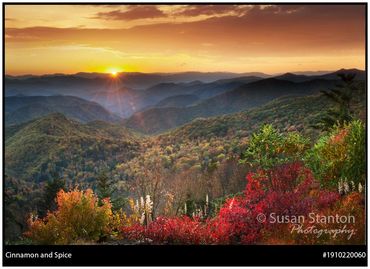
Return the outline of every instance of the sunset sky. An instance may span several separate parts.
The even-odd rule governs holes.
[[[259,71],[271,74],[290,71],[336,70],[342,68],[365,68],[365,5],[125,5],[5,5],[5,70],[7,74],[34,74],[92,72],[137,72],[227,71],[240,73]]]

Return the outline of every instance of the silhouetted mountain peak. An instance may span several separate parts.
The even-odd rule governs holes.
[[[354,68],[350,69],[346,69],[342,68],[343,69],[338,70],[332,73],[340,74],[341,73],[362,73],[365,71]]]
[[[294,82],[301,82],[309,80],[312,77],[304,75],[300,75],[289,72],[286,73],[275,77],[276,78],[282,80]]]
[[[343,69],[341,69],[331,73],[320,76],[319,77],[319,78],[330,79],[339,79],[338,75],[341,74],[354,74],[356,75],[355,79],[358,80],[365,80],[366,76],[366,75],[365,71],[354,68],[348,69],[341,68]]]
[[[298,76],[296,74],[289,72],[286,73],[280,76],[283,77],[296,76]]]

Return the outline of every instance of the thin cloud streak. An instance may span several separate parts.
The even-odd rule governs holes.
[[[155,6],[147,5],[129,5],[126,11],[116,10],[115,10],[107,12],[99,12],[92,17],[93,19],[114,20],[119,20],[128,21],[142,19],[149,19],[165,17],[167,16],[166,14]]]

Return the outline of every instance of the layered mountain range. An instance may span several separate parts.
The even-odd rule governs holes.
[[[28,121],[51,113],[58,112],[83,123],[95,120],[115,122],[143,133],[148,134],[159,133],[179,126],[198,118],[229,114],[260,106],[281,96],[303,96],[315,94],[334,87],[339,83],[338,73],[355,73],[357,80],[365,80],[366,72],[355,69],[342,69],[337,71],[324,74],[311,72],[295,74],[290,73],[274,76],[261,73],[246,73],[242,74],[226,73],[206,73],[192,72],[169,74],[153,73],[155,74],[133,73],[120,74],[115,78],[106,74],[92,73],[78,73],[74,75],[67,75],[59,74],[39,76],[6,76],[5,81],[5,119],[7,125],[24,123]]]
[[[333,89],[342,83],[338,74],[356,73],[357,83],[363,91],[357,92],[352,101],[351,108],[356,118],[366,119],[365,71],[350,69],[325,74],[319,73],[289,73],[273,76],[260,73],[243,74],[221,73],[143,74],[121,74],[114,78],[106,74],[79,73],[74,75],[23,76],[19,77],[7,76],[5,80],[4,116],[5,120],[5,160],[4,177],[7,208],[16,213],[8,222],[8,229],[14,229],[13,236],[18,237],[26,226],[25,217],[40,206],[47,184],[56,179],[62,179],[68,188],[97,188],[97,178],[103,171],[107,173],[116,199],[127,195],[127,184],[132,178],[127,169],[140,169],[146,166],[146,161],[152,161],[153,156],[160,156],[164,166],[157,171],[164,171],[171,165],[169,179],[186,184],[190,184],[189,172],[199,171],[197,175],[218,176],[223,180],[231,175],[238,166],[237,160],[250,136],[264,124],[269,123],[281,131],[297,131],[315,142],[321,131],[312,127],[335,104],[320,91]],[[231,164],[227,156],[234,156],[236,163]],[[219,170],[213,172],[217,164],[221,164]],[[227,165],[227,175],[222,172]],[[244,174],[241,179],[244,187]],[[240,191],[235,184],[235,190]]]

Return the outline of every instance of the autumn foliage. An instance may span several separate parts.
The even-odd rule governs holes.
[[[296,244],[330,244],[334,245],[341,244],[357,244],[355,245],[365,244],[365,209],[364,207],[365,203],[364,196],[357,192],[353,192],[340,198],[339,202],[332,204],[332,206],[324,206],[317,212],[319,216],[332,216],[336,215],[341,216],[354,216],[354,222],[348,221],[350,222],[342,224],[334,223],[315,223],[315,228],[324,231],[336,231],[340,232],[340,230],[347,231],[344,233],[339,233],[335,236],[323,233],[323,235],[319,237],[311,234],[304,234],[290,233],[288,238]],[[306,221],[302,226],[303,231],[313,225]],[[293,227],[288,227],[286,228],[290,229]]]
[[[366,175],[366,134],[364,125],[360,120],[356,120],[342,126],[336,126],[326,135],[321,137],[313,147],[311,150],[309,150],[306,157],[308,166],[312,169],[316,176],[321,181],[322,185],[330,188],[336,188],[340,180],[351,182],[352,180],[356,187],[359,183],[364,184]]]
[[[81,191],[76,189],[69,192],[59,191],[56,200],[58,209],[42,219],[31,216],[29,220],[29,231],[25,234],[35,242],[42,244],[66,244],[89,241],[96,241],[108,236],[113,236],[141,244],[363,244],[365,237],[365,204],[362,186],[364,172],[362,151],[363,127],[358,121],[337,129],[316,144],[311,151],[307,151],[307,141],[295,133],[285,136],[279,133],[270,126],[266,127],[250,141],[250,147],[246,154],[246,161],[241,163],[249,165],[250,169],[246,176],[246,183],[244,191],[227,199],[211,214],[193,215],[187,214],[182,211],[177,215],[156,215],[152,209],[159,205],[160,194],[157,190],[163,183],[161,177],[163,171],[157,167],[158,163],[153,161],[152,167],[140,175],[139,188],[142,193],[156,193],[153,197],[148,195],[136,201],[130,198],[131,215],[127,216],[122,210],[114,213],[109,198],[99,200],[91,190]],[[302,229],[308,229],[314,225],[316,230],[331,231],[342,228],[354,231],[350,238],[346,235],[334,236],[326,233],[322,235],[294,232],[295,222],[271,222],[272,214],[276,216],[284,216],[290,219],[301,215],[305,221],[298,223]],[[356,223],[308,223],[310,214],[317,216],[353,216]],[[338,191],[336,183],[344,181],[345,191]],[[349,188],[347,182],[353,182],[353,187]],[[359,176],[359,181],[354,180],[354,176]],[[206,201],[208,213],[208,194]],[[358,145],[352,141],[360,141]],[[149,180],[153,185],[148,185]]]
[[[271,214],[293,216],[306,216],[311,212],[318,214],[350,213],[354,214],[359,222],[355,227],[363,225],[364,217],[361,208],[361,194],[355,193],[343,198],[336,192],[321,190],[311,171],[299,162],[285,164],[268,171],[261,170],[247,175],[247,185],[243,196],[228,199],[215,218],[203,220],[198,218],[180,217],[167,218],[159,217],[148,226],[136,225],[122,228],[123,237],[143,243],[162,244],[255,244],[259,243],[268,244],[274,244],[279,243],[283,244],[322,243],[344,243],[343,238],[332,239],[325,237],[316,239],[314,235],[309,236],[296,235],[290,232],[292,226],[279,223],[273,224],[268,221],[258,221],[258,215],[263,213],[266,217]],[[360,230],[354,239],[358,244],[364,237]],[[327,228],[331,225],[321,225],[321,228]],[[350,207],[355,212],[350,212]]]
[[[42,219],[32,216],[28,219],[29,231],[25,233],[27,237],[40,244],[68,244],[83,241],[97,241],[101,237],[110,233],[112,228],[111,224],[114,219],[109,198],[101,200],[103,205],[99,206],[97,198],[91,189],[84,191],[80,191],[76,189],[67,193],[61,189],[58,193],[56,198],[57,206],[57,210],[53,212],[48,212],[47,216]]]

